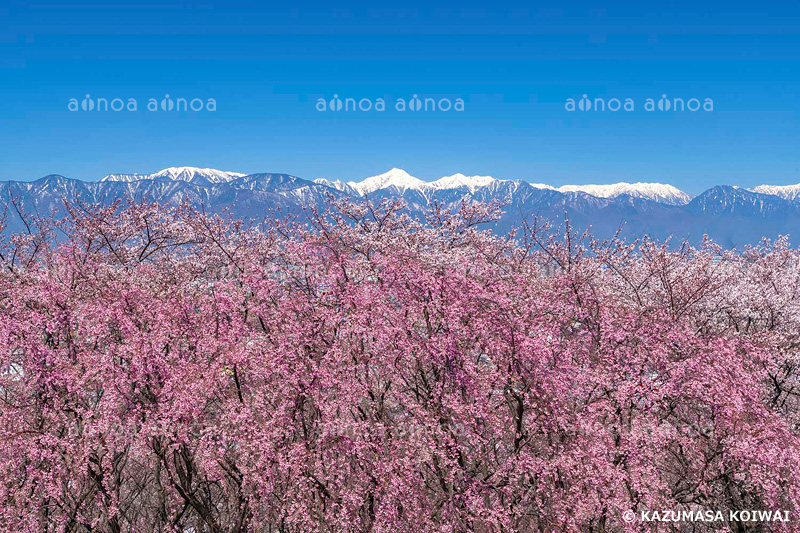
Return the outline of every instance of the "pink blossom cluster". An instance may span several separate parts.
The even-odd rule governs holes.
[[[759,509],[788,511],[787,524],[730,524],[732,530],[800,531],[800,255],[783,240],[733,254],[711,245],[676,248],[646,240],[597,242],[575,233],[530,227],[504,238],[478,229],[495,215],[496,206],[464,205],[455,213],[433,209],[424,222],[407,217],[398,203],[336,205],[299,221],[251,225],[181,207],[135,204],[98,208],[73,204],[61,221],[28,220],[26,233],[4,238],[0,246],[0,531],[257,532],[371,531],[384,532],[641,531],[643,524],[622,520],[626,512]],[[675,531],[704,531],[707,525],[671,524]]]

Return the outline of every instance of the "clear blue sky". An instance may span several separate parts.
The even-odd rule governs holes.
[[[285,172],[304,177],[358,179],[398,166],[425,180],[460,172],[559,184],[642,180],[669,182],[693,194],[719,183],[742,185],[799,183],[800,175],[800,10],[761,2],[742,9],[734,5],[666,2],[607,5],[601,9],[571,1],[567,7],[509,7],[493,1],[488,8],[462,3],[440,8],[405,2],[395,9],[329,2],[276,8],[233,2],[94,2],[50,2],[0,3],[0,179],[32,180],[52,172],[91,181],[111,172],[152,172],[167,166],[199,166],[246,172]],[[394,101],[414,95],[465,100],[464,112],[395,112]],[[670,97],[713,99],[714,112],[645,112],[644,100],[666,94]],[[388,100],[386,112],[320,112],[314,107],[319,96],[330,100],[334,96]],[[567,112],[566,99],[582,96],[632,98],[634,112]],[[87,93],[93,97],[137,99],[138,112],[69,111],[69,98],[82,100]],[[148,112],[147,99],[165,96],[216,100],[216,111]]]

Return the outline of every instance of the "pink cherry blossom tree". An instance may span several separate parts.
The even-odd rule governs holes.
[[[455,213],[435,207],[423,222],[405,216],[402,203],[360,204],[334,201],[330,209],[299,219],[259,225],[202,214],[190,208],[135,204],[98,208],[72,203],[65,221],[27,220],[27,233],[4,238],[0,250],[0,529],[4,531],[179,531],[183,532],[430,531],[638,531],[653,526],[622,519],[626,511],[763,509],[788,511],[788,523],[670,524],[675,530],[800,531],[800,255],[783,240],[739,253],[723,252],[713,245],[674,248],[647,240],[595,242],[574,232],[527,228],[504,238],[479,229],[496,216],[498,205],[463,205]]]

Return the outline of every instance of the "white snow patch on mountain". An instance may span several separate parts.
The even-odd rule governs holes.
[[[396,168],[393,168],[387,172],[367,178],[359,182],[353,181],[346,183],[361,195],[369,194],[378,190],[385,189],[392,187],[399,189],[401,193],[409,189],[421,191],[425,186],[425,182],[411,175],[404,170]]]
[[[344,182],[340,180],[329,180],[322,178],[313,181],[346,192],[354,191],[361,195],[369,194],[379,190],[387,189],[393,187],[397,189],[402,193],[408,190],[416,190],[424,195],[434,190],[441,190],[465,188],[472,192],[479,188],[490,184],[498,180],[490,176],[475,175],[471,176],[459,173],[443,177],[432,182],[426,182],[411,175],[403,169],[393,168],[387,172],[358,181]]]
[[[356,190],[347,183],[339,179],[335,180],[330,180],[323,178],[318,178],[313,180],[313,182],[318,184],[323,185],[348,194],[359,194]]]
[[[693,197],[671,185],[658,183],[645,183],[641,182],[633,183],[620,182],[615,184],[599,185],[565,185],[555,189],[561,192],[583,192],[601,198],[613,198],[622,195],[628,195],[672,205],[686,205]]]
[[[150,175],[146,174],[130,173],[132,174],[110,174],[103,177],[100,181],[132,182],[147,179],[149,179]]]
[[[151,179],[164,178],[173,180],[190,182],[200,177],[207,179],[210,183],[225,183],[237,178],[245,176],[246,174],[235,172],[223,171],[215,169],[191,167],[170,167],[151,174],[110,174],[102,178],[101,181],[120,181],[125,182],[138,181],[144,179]]]
[[[760,185],[750,189],[753,192],[777,196],[792,201],[800,199],[800,184],[796,184],[794,185],[785,185],[781,186],[773,185]]]
[[[456,189],[464,187],[468,188],[472,194],[476,189],[490,184],[497,180],[491,176],[484,176],[478,175],[468,176],[461,173],[457,173],[450,176],[445,176],[435,181],[428,183],[427,186],[434,189]]]

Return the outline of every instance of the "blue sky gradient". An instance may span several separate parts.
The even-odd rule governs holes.
[[[397,166],[425,180],[459,172],[558,184],[627,181],[662,181],[696,194],[719,183],[743,185],[800,183],[800,10],[760,3],[750,8],[661,2],[658,9],[620,3],[601,9],[571,1],[568,7],[471,7],[466,3],[439,8],[405,3],[398,9],[324,3],[277,9],[236,2],[83,2],[69,6],[50,1],[0,4],[0,179],[32,180],[53,172],[92,181],[112,172],[152,172],[168,166],[198,166],[245,172],[287,172],[305,178],[360,179]],[[395,98],[410,99],[412,95],[465,100],[464,112],[394,112]],[[318,112],[316,99],[334,96],[387,100],[386,112]],[[713,100],[714,112],[646,112],[644,99],[662,96]],[[165,96],[216,100],[216,111],[148,112],[147,100]],[[567,98],[632,98],[634,112],[565,111]],[[138,112],[69,111],[69,99],[102,98],[137,99]]]

